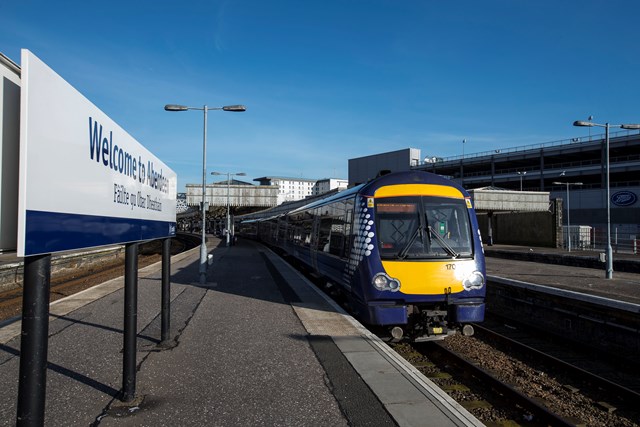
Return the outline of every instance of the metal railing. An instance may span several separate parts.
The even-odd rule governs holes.
[[[607,234],[605,225],[594,226],[572,225],[570,230],[571,246],[571,250],[596,251],[604,251],[607,245]],[[637,225],[623,225],[621,226],[612,227],[612,246],[614,253],[623,253],[627,254],[640,255],[640,233]],[[566,250],[568,244],[567,235],[567,227],[563,225],[563,237],[564,247]]]
[[[605,133],[559,140],[547,142],[507,148],[468,154],[452,156],[441,158],[437,157],[436,164],[439,164],[447,162],[499,155],[535,150],[552,147],[583,143],[597,141],[605,139]],[[622,130],[614,132],[610,132],[610,140],[620,137],[630,136],[636,134],[640,134],[638,130]],[[413,166],[413,168],[428,166],[435,162],[421,161],[418,166]]]

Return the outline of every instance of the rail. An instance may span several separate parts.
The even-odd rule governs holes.
[[[523,353],[533,354],[536,361],[543,361],[546,365],[555,367],[557,370],[581,380],[583,382],[592,384],[598,387],[609,391],[613,396],[620,397],[630,405],[635,406],[640,405],[640,393],[624,385],[606,378],[553,355],[526,344],[516,339],[504,335],[492,329],[478,324],[473,324],[479,334],[499,342],[513,349],[517,349]]]
[[[537,399],[531,398],[524,393],[507,383],[501,380],[495,375],[479,366],[478,364],[437,342],[432,344],[437,347],[439,351],[446,353],[447,357],[463,369],[469,373],[469,375],[477,378],[484,383],[490,386],[504,396],[509,401],[524,408],[532,413],[535,419],[546,425],[574,427],[577,424],[555,413],[547,407],[545,403],[541,402]]]

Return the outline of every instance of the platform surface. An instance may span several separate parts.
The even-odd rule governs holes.
[[[613,278],[607,280],[604,263],[594,263],[601,268],[590,268],[561,264],[580,263],[583,259],[596,260],[600,252],[594,251],[575,251],[569,252],[563,249],[500,245],[485,247],[487,274],[490,278],[496,277],[571,291],[634,304],[640,304],[640,274],[616,271],[614,266]],[[623,260],[629,264],[640,265],[640,256],[627,253],[614,254],[613,260]],[[522,261],[527,258],[538,259],[537,255],[543,255],[548,260],[555,263],[544,262]]]
[[[211,238],[209,244],[213,258],[204,286],[198,282],[199,248],[173,257],[171,269],[171,341],[159,343],[161,285],[159,264],[140,270],[139,277],[136,399],[125,404],[118,399],[122,383],[123,312],[123,278],[116,279],[52,304],[49,337],[45,425],[86,426],[228,426],[277,425],[338,426],[342,425],[461,426],[482,425],[472,416],[311,285],[300,275],[267,249],[253,242],[241,241],[235,246],[228,247]],[[0,380],[6,386],[0,389],[0,425],[15,425],[18,382],[20,321],[0,327]]]

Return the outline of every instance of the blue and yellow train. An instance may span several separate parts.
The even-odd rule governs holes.
[[[384,327],[393,338],[419,341],[440,339],[459,330],[466,335],[474,334],[470,323],[483,321],[485,304],[485,260],[476,216],[468,193],[460,186],[440,176],[420,171],[387,174],[364,184],[294,207],[280,206],[267,211],[239,217],[237,224],[239,235],[254,237],[285,252],[299,261],[343,295],[354,316],[366,324]]]

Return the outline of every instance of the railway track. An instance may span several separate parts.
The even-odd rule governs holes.
[[[50,301],[54,301],[81,291],[102,282],[124,275],[124,257],[91,263],[81,267],[70,269],[57,273],[52,273],[51,280],[51,286]],[[19,315],[22,310],[22,288],[18,288],[0,293],[0,322]],[[139,269],[161,260],[161,244],[158,240],[140,244],[138,261]],[[171,254],[177,254],[194,246],[189,241],[178,237],[171,240]]]
[[[546,347],[553,350],[553,355],[513,338],[476,325],[477,334],[473,337],[453,336],[441,342],[393,345],[396,350],[483,422],[490,424],[514,423],[527,425],[578,426],[640,426],[639,396],[636,390],[629,387],[629,383],[637,380],[633,373],[617,373],[618,380],[604,378],[593,370],[611,372],[609,368],[588,370],[570,363],[569,358],[578,361],[593,359],[587,352],[568,352],[556,344],[547,342]],[[563,359],[557,358],[557,352],[564,352],[568,357]],[[520,331],[521,336],[527,335]]]
[[[488,327],[474,325],[476,336],[468,337],[457,334],[438,342],[412,343],[389,343],[391,347],[487,426],[515,425],[538,426],[607,426],[640,427],[640,407],[637,393],[640,389],[639,368],[626,370],[612,362],[609,356],[594,355],[593,350],[582,348],[568,348],[553,340],[550,334],[537,339],[526,332],[526,328],[503,327],[513,332],[511,339],[497,335]],[[323,290],[322,282],[307,273],[307,277]],[[495,326],[497,322],[484,324]]]
[[[509,383],[502,380],[491,372],[484,369],[473,361],[439,343],[434,343],[439,347],[439,351],[446,353],[446,358],[452,361],[466,371],[471,376],[483,383],[501,396],[503,400],[512,404],[516,407],[514,411],[522,410],[523,412],[520,418],[526,421],[540,423],[543,425],[562,426],[573,426],[580,423],[575,420],[566,419],[550,410],[544,402],[530,397],[525,393],[520,391]]]
[[[640,370],[636,367],[632,368],[621,366],[619,362],[604,358],[598,351],[586,348],[569,348],[561,343],[551,342],[513,328],[502,328],[502,333],[495,330],[496,322],[487,324],[493,326],[473,325],[479,336],[485,341],[490,340],[497,343],[503,348],[512,349],[528,356],[558,372],[562,372],[573,379],[584,387],[593,387],[605,391],[610,398],[616,400],[618,406],[640,408]]]

